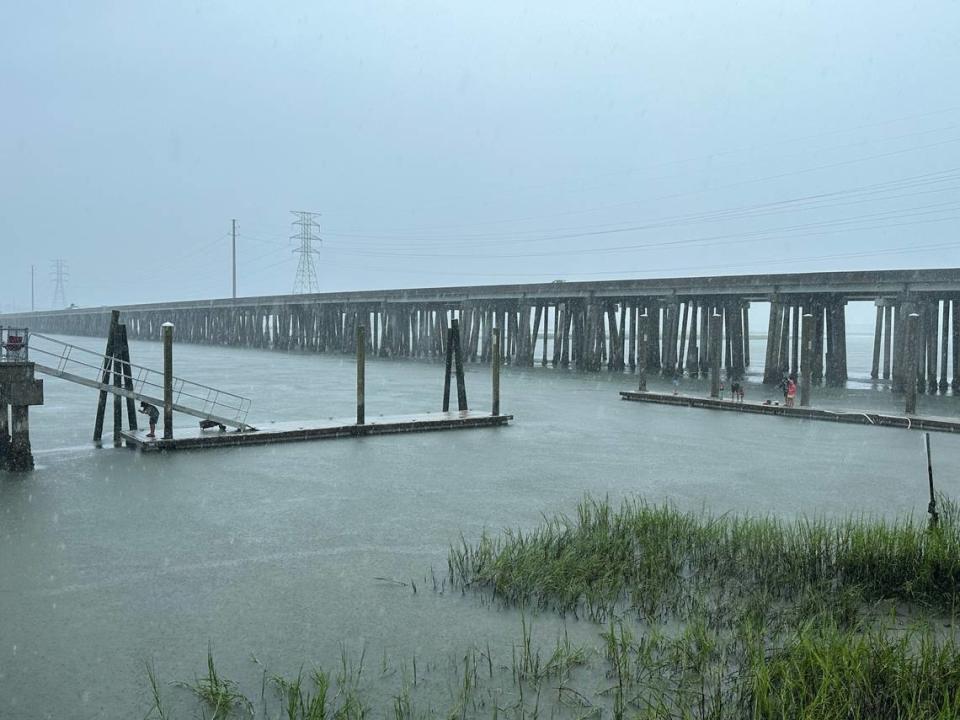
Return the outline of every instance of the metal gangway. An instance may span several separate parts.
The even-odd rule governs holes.
[[[103,374],[108,362],[113,362],[113,357],[31,331],[28,336],[29,353],[37,371],[102,391],[163,407],[163,373],[139,365],[123,363],[125,379],[128,371],[133,390],[103,382]],[[174,376],[172,380],[173,396],[173,410],[221,425],[236,428],[242,431],[256,430],[245,422],[251,403],[251,399]]]

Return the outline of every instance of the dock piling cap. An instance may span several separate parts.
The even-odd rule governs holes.
[[[174,326],[174,324],[168,321],[162,324],[161,327],[169,327],[173,328]]]

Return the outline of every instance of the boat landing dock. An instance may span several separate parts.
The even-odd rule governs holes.
[[[146,438],[147,430],[123,431],[122,436],[128,445],[145,452],[253,445],[402,433],[493,427],[505,425],[513,419],[512,415],[493,414],[471,411],[451,411],[434,413],[380,417],[358,425],[355,419],[339,418],[327,420],[255,424],[258,429],[245,431],[220,431],[216,428],[204,430],[198,427],[174,429],[173,439],[163,439],[160,431],[155,439]]]
[[[632,401],[697,408],[779,416],[813,420],[942,432],[960,432],[960,421],[949,418],[908,415],[896,415],[871,411],[793,407],[752,402],[739,402],[724,399],[677,394],[634,391],[620,391],[621,399]]]

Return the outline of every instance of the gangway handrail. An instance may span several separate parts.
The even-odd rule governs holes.
[[[240,395],[175,376],[173,380],[174,402],[177,410],[197,416],[220,421],[226,420],[228,424],[247,429],[246,419],[251,405],[250,399]],[[38,363],[38,370],[77,382],[114,392],[99,381],[107,355],[38,333],[30,333],[31,339],[37,339],[53,345],[53,349],[46,348],[41,344],[31,343],[31,350],[39,355],[56,359],[55,368]],[[114,394],[141,398],[156,402],[158,397],[163,398],[162,372],[124,361],[123,366],[124,377],[129,377],[133,383],[134,390]],[[68,371],[68,367],[78,366],[95,372],[95,379],[89,379]],[[159,376],[159,381],[154,382],[151,376]]]

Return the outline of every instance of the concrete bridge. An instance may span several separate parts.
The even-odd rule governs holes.
[[[490,362],[492,328],[502,328],[504,361],[519,366],[573,367],[584,371],[636,369],[640,318],[647,316],[648,347],[647,370],[667,373],[706,374],[709,368],[710,315],[720,315],[722,363],[731,379],[741,377],[755,359],[750,357],[748,309],[753,302],[770,302],[764,369],[764,382],[777,382],[785,373],[798,372],[804,315],[811,314],[812,379],[838,385],[847,379],[845,307],[849,301],[871,301],[877,308],[872,377],[890,379],[895,390],[903,390],[909,377],[916,377],[920,391],[943,392],[960,384],[960,268],[945,269],[786,274],[450,287],[255,297],[118,306],[131,339],[159,340],[161,323],[173,322],[180,342],[326,353],[355,353],[358,324],[366,326],[367,352],[386,357],[442,358],[450,320],[459,318],[465,357],[470,362]],[[47,333],[105,336],[112,308],[102,307],[0,316],[0,325],[16,325]],[[917,313],[919,331],[908,342],[906,316]],[[908,349],[915,349],[916,367],[907,368]]]

